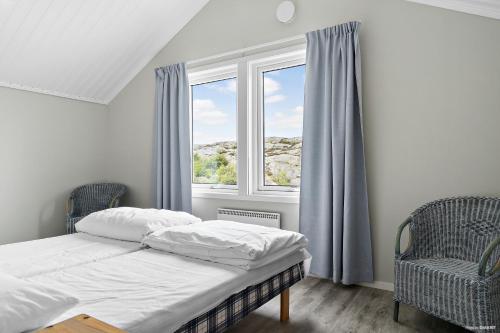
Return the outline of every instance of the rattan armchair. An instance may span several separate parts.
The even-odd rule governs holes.
[[[118,207],[120,198],[125,194],[127,189],[125,185],[114,183],[97,183],[79,186],[72,191],[66,205],[66,221],[67,233],[70,234],[75,232],[75,224],[84,217],[93,212],[109,208]]]
[[[458,197],[435,201],[425,205],[415,211],[399,228],[397,233],[395,255],[394,299],[394,320],[398,322],[399,302],[414,306],[423,311],[473,331],[500,332],[500,198],[466,197]],[[400,254],[400,244],[401,234],[405,226],[409,226],[409,247]]]

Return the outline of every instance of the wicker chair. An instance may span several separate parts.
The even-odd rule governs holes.
[[[416,210],[399,228],[397,233],[395,255],[394,320],[398,322],[399,302],[409,304],[425,312],[471,330],[478,331],[482,328],[489,332],[500,332],[500,198],[458,197],[431,202]],[[400,240],[402,231],[409,224],[410,243],[405,253],[400,253]]]
[[[66,219],[67,233],[70,234],[75,232],[75,224],[84,217],[93,212],[109,208],[118,207],[120,198],[125,194],[127,189],[125,185],[113,183],[97,183],[95,184],[89,184],[80,186],[72,191],[66,205]]]

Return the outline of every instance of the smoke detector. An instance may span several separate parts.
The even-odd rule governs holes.
[[[295,4],[291,1],[282,1],[277,8],[276,13],[277,20],[283,23],[289,23],[294,19],[295,15]]]

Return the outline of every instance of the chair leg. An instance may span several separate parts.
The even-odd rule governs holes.
[[[396,322],[398,322],[399,316],[399,303],[398,301],[394,301],[394,305],[393,320]]]

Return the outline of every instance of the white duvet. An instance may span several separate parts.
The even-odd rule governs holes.
[[[44,285],[26,281],[0,272],[0,332],[7,333],[18,333],[42,327],[55,318],[66,311],[77,303],[77,299],[58,290],[48,287]]]
[[[231,266],[203,261],[151,249],[136,252],[33,277],[27,280],[39,283],[44,283],[78,298],[79,304],[52,322],[56,323],[81,313],[85,313],[132,333],[162,333],[173,332],[185,323],[209,310],[232,294],[242,290],[248,286],[259,283],[309,257],[305,250],[297,251],[280,260],[263,267],[250,271]]]
[[[24,242],[2,245],[0,247],[0,272],[22,278],[67,268],[136,251],[144,247],[141,243],[116,240],[82,233],[73,234]]]
[[[144,243],[155,249],[200,259],[237,266],[246,269],[252,269],[263,266],[307,246],[307,240],[304,235],[290,231],[229,221],[215,220],[195,224],[173,227],[152,233],[145,238]]]

